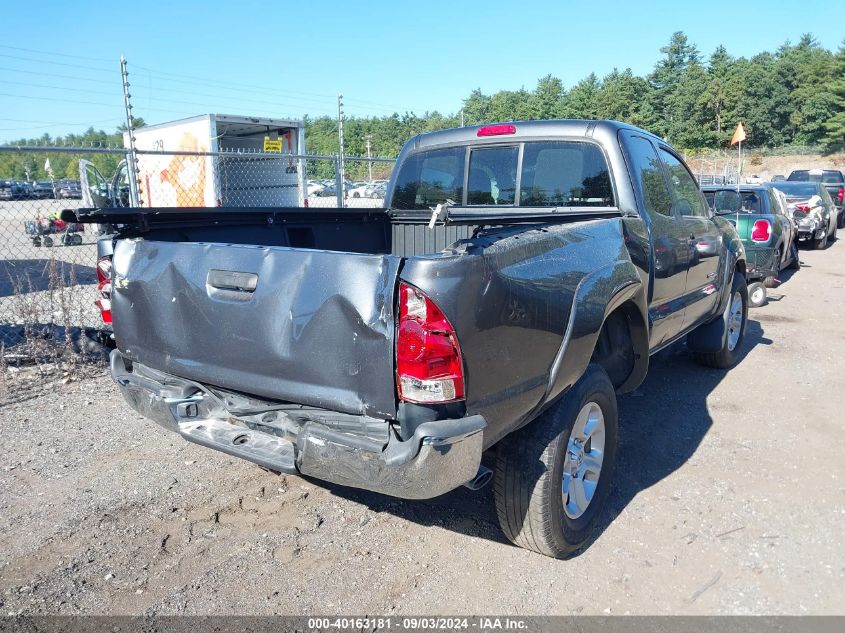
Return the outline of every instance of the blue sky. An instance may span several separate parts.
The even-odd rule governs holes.
[[[593,71],[601,76],[618,66],[642,75],[651,69],[672,32],[682,29],[706,57],[722,42],[734,56],[750,56],[811,32],[824,47],[836,50],[845,36],[845,4],[840,0],[793,3],[713,0],[704,4],[673,1],[581,3],[559,2],[384,2],[188,2],[149,0],[139,3],[39,2],[37,10],[22,0],[3,1],[4,34],[0,42],[0,140],[82,131],[89,125],[112,131],[123,119],[118,59],[122,53],[128,59],[136,115],[155,123],[206,112],[285,117],[336,113],[336,93],[343,92],[348,115],[377,116],[405,110],[455,112],[474,87],[490,93],[500,89],[533,88],[538,78],[551,72],[568,87]]]

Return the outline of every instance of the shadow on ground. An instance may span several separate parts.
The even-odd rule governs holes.
[[[0,261],[0,297],[7,297],[22,293],[45,291],[51,288],[51,277],[54,278],[53,288],[61,286],[96,284],[97,280],[96,272],[94,267],[59,260],[41,259],[9,259]],[[55,272],[51,272],[51,264],[54,260],[56,265]]]
[[[587,546],[600,537],[612,520],[621,513],[635,496],[675,472],[691,458],[713,424],[707,405],[707,397],[725,377],[727,371],[702,367],[693,361],[683,344],[677,344],[652,357],[649,373],[643,384],[632,394],[619,398],[620,428],[620,446],[613,489],[601,518]],[[509,544],[498,527],[491,484],[476,493],[463,487],[431,500],[409,501],[336,485],[321,483],[338,496],[367,506],[375,512],[388,512],[398,517],[426,526],[435,525],[474,537]],[[740,359],[741,363],[755,346],[771,344],[758,321],[749,320]],[[486,463],[491,455],[485,455]]]

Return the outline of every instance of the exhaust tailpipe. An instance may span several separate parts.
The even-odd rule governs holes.
[[[480,465],[477,474],[470,480],[464,484],[464,486],[475,491],[480,489],[489,483],[492,478],[493,474],[492,470],[483,465]]]

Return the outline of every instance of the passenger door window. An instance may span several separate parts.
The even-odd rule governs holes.
[[[672,153],[661,147],[660,156],[666,166],[674,196],[674,202],[681,216],[709,218],[709,212],[702,199],[698,185],[682,161]]]
[[[634,182],[645,210],[651,215],[656,214],[671,217],[671,198],[660,162],[651,142],[642,137],[631,136],[626,145]]]

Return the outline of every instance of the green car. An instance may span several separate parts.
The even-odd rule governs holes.
[[[797,229],[788,211],[785,198],[780,192],[764,185],[735,185],[731,186],[707,186],[702,188],[705,197],[714,213],[730,221],[735,227],[746,249],[749,261],[748,281],[749,285],[749,304],[755,307],[765,304],[766,299],[766,288],[774,288],[778,283],[777,274],[786,267],[796,269],[800,267],[797,243]]]

